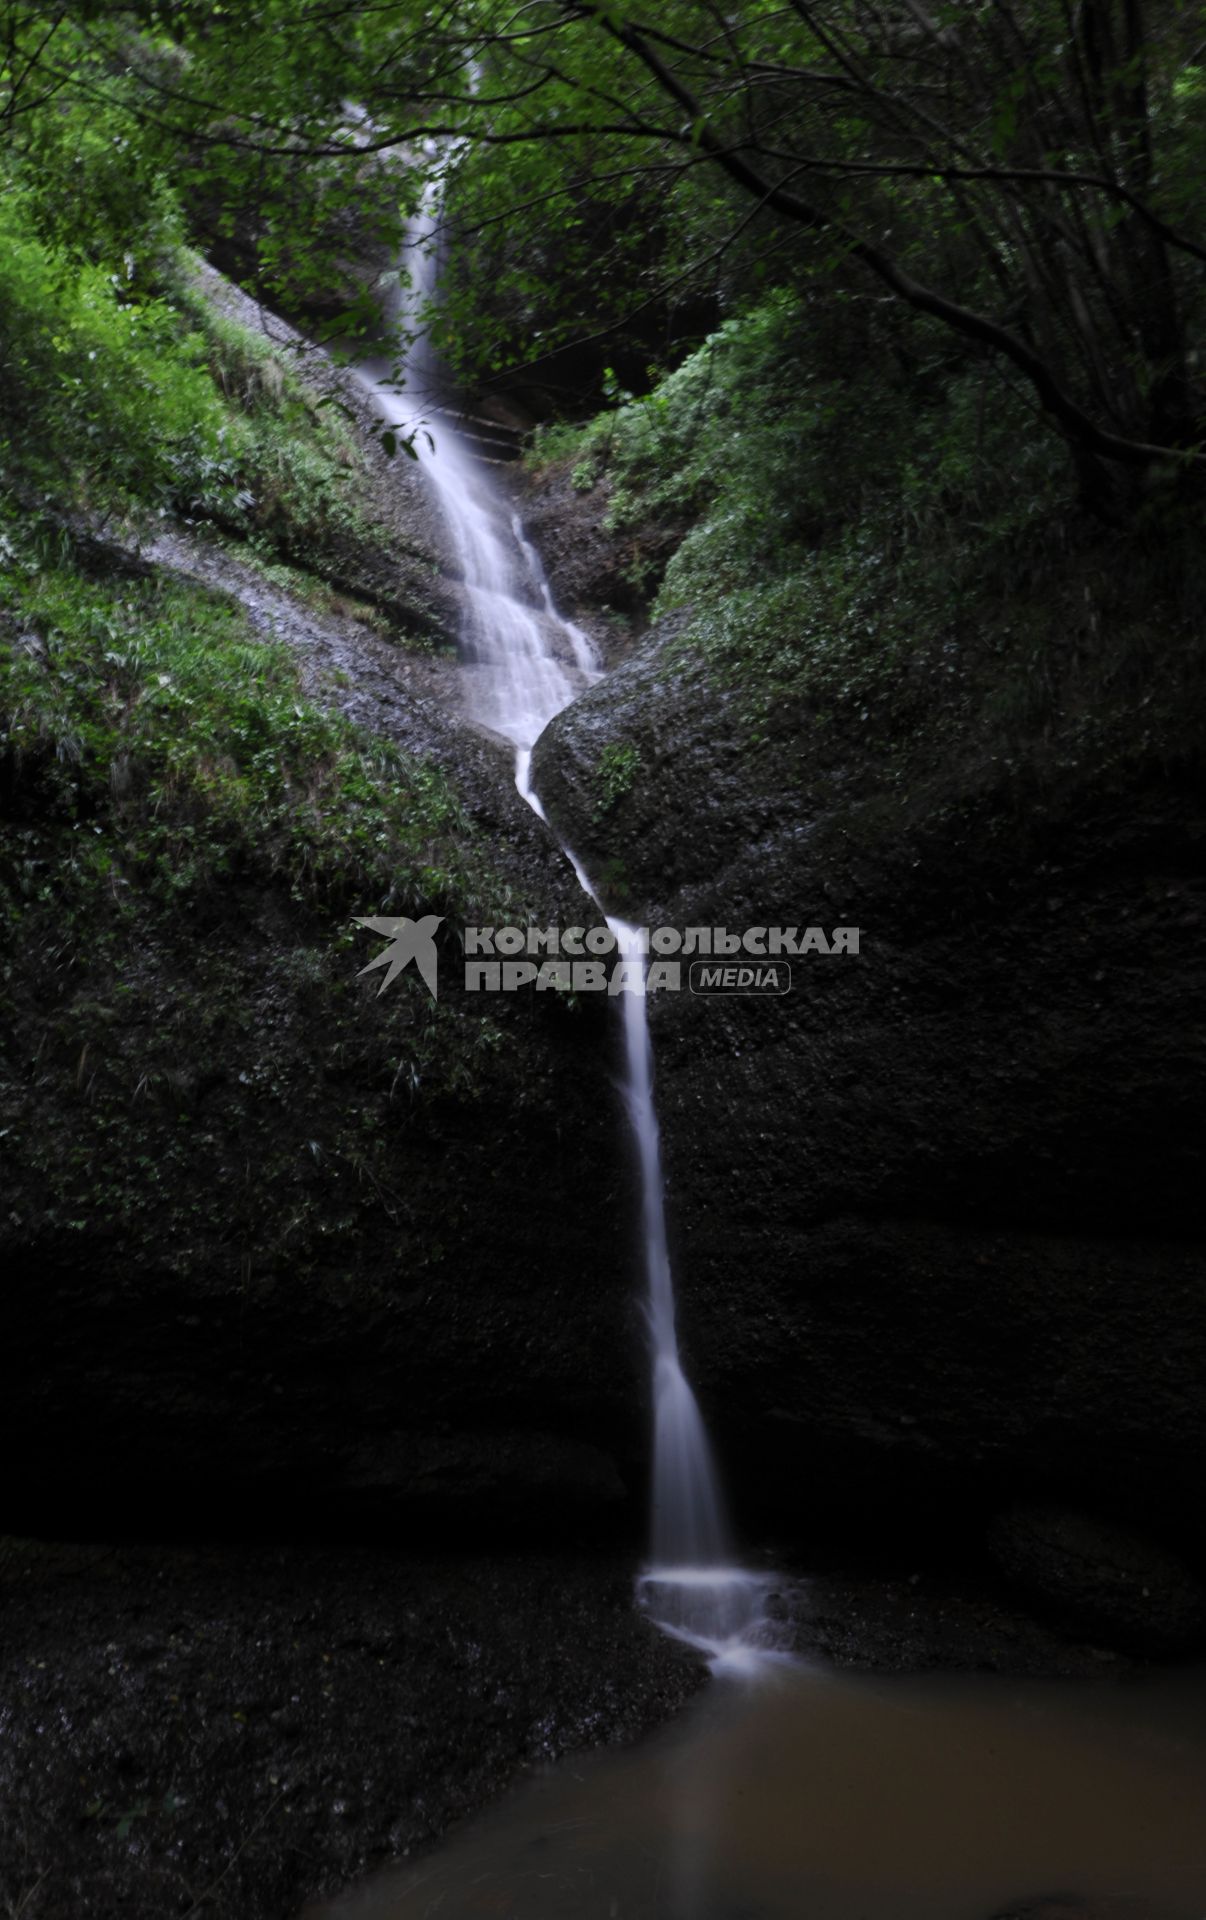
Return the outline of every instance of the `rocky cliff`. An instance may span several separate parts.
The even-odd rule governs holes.
[[[964,1528],[999,1501],[1039,1490],[1145,1519],[1196,1545],[1195,1490],[1206,1467],[1206,1307],[1200,1220],[1203,869],[1201,691],[1192,642],[1171,605],[1147,614],[1161,629],[1121,683],[1088,672],[1070,644],[1040,715],[1002,722],[1016,663],[950,643],[920,645],[909,685],[884,666],[882,703],[765,699],[703,657],[686,613],[653,630],[625,663],[547,729],[533,767],[550,815],[629,918],[654,926],[860,927],[859,955],[803,955],[784,998],[692,996],[667,991],[652,1010],[670,1211],[688,1359],[746,1512],[798,1537],[826,1516],[912,1530],[935,1511]],[[605,506],[581,500],[557,584],[586,611],[606,600]],[[565,508],[569,491],[555,474],[533,502],[532,518]]]

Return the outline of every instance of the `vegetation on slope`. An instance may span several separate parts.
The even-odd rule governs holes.
[[[363,454],[335,409],[320,410],[268,342],[219,312],[196,290],[187,253],[173,248],[141,271],[131,255],[117,266],[63,254],[38,235],[35,203],[10,180],[0,211],[0,464],[8,482],[26,498],[42,497],[96,514],[141,518],[171,514],[210,521],[273,552],[364,529],[355,494]]]
[[[1004,767],[1054,766],[1158,748],[1184,732],[1188,689],[1201,690],[1195,638],[1206,599],[1197,510],[1155,492],[1122,542],[1071,502],[1056,442],[1027,434],[1024,405],[986,369],[961,368],[935,336],[921,364],[901,353],[900,322],[868,299],[843,301],[837,323],[795,290],[785,289],[734,315],[653,388],[580,426],[550,426],[538,434],[529,463],[538,489],[565,475],[574,491],[599,502],[629,596],[675,637],[671,656],[700,663],[738,698],[751,746],[772,735],[784,745],[804,712],[865,749],[898,781],[925,778],[970,747]]]
[[[191,586],[135,575],[90,577],[61,535],[32,536],[9,518],[0,602],[0,800],[7,823],[0,867],[0,1015],[9,1033],[3,1107],[15,1219],[30,1205],[40,1234],[121,1232],[130,1257],[187,1259],[217,1232],[274,1259],[288,1224],[290,1260],[303,1265],[311,1235],[332,1231],[331,1169],[358,1169],[375,1204],[391,1150],[381,1108],[401,1089],[393,1124],[404,1124],[418,1089],[473,1098],[481,1057],[499,1041],[488,1020],[467,1023],[404,980],[381,1017],[365,1023],[364,942],[350,923],[356,913],[488,915],[501,891],[445,773],[307,705],[289,652],[251,636],[238,609]],[[223,1208],[197,1194],[197,1170],[211,1161]],[[297,1126],[313,1136],[313,1165],[297,1162]],[[242,1139],[242,1174],[229,1158]]]
[[[120,139],[99,142],[78,109],[46,125],[44,180],[10,148],[0,172],[0,816],[0,1021],[4,1035],[0,1098],[11,1258],[86,1236],[135,1263],[211,1263],[217,1273],[322,1259],[338,1226],[354,1258],[358,1234],[397,1216],[389,1163],[420,1095],[472,1100],[500,1037],[488,1018],[464,1021],[408,978],[366,1029],[365,1006],[376,984],[355,979],[370,951],[350,916],[372,912],[490,918],[505,890],[446,770],[317,709],[303,692],[297,657],[253,628],[239,604],[139,559],[139,546],[166,526],[227,541],[296,594],[319,601],[398,535],[376,521],[364,447],[336,406],[322,407],[283,354],[204,296],[175,191]],[[82,203],[68,207],[49,190],[58,169],[79,168]],[[378,620],[392,638],[415,638],[394,603]]]

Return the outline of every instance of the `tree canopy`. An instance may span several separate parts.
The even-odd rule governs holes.
[[[183,230],[205,213],[211,235],[262,209],[250,273],[268,300],[285,284],[320,286],[356,223],[395,247],[430,174],[439,173],[459,249],[441,322],[448,347],[476,370],[539,359],[571,340],[641,329],[643,316],[700,296],[730,305],[771,282],[805,285],[816,302],[858,286],[949,337],[952,347],[1016,389],[1070,446],[1084,495],[1104,514],[1125,517],[1154,489],[1196,490],[1206,469],[1201,351],[1206,236],[1200,183],[1206,152],[1206,26],[1200,8],[1161,0],[751,0],[661,0],[656,10],[629,0],[445,0],[263,0],[252,13],[225,0],[80,0],[62,7],[10,0],[0,9],[0,124],[45,236],[96,261],[128,261],[174,224]]]

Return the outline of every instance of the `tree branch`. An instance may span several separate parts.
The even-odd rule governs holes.
[[[633,28],[616,23],[600,0],[584,0],[590,15],[652,73],[665,93],[689,116],[698,145],[713,155],[724,172],[768,208],[815,232],[833,231],[845,236],[847,249],[908,305],[935,318],[962,335],[1003,354],[1028,377],[1043,405],[1073,441],[1101,457],[1124,465],[1146,467],[1155,461],[1173,458],[1189,463],[1206,464],[1198,450],[1167,447],[1123,437],[1105,430],[1067,393],[1047,362],[1006,326],[943,295],[914,278],[897,259],[873,243],[852,233],[829,215],[777,183],[766,182],[741,154],[725,147],[690,90]]]

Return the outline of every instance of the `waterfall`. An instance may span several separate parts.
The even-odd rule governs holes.
[[[442,404],[439,372],[422,329],[422,316],[435,287],[439,186],[432,181],[407,236],[405,271],[387,312],[407,341],[400,392],[382,362],[366,362],[358,370],[390,424],[414,435],[423,472],[434,488],[465,590],[461,655],[466,704],[474,719],[514,745],[516,788],[541,819],[547,818],[530,779],[532,749],[547,723],[601,674],[589,637],[558,613],[547,579],[522,525]],[[621,994],[625,1041],[624,1098],[639,1164],[646,1309],[653,1360],[654,1423],[651,1563],[638,1582],[639,1600],[659,1626],[706,1651],[717,1665],[741,1666],[772,1640],[764,1615],[768,1581],[734,1565],[728,1527],[704,1422],[680,1362],[667,1235],[643,968],[627,969],[635,984]],[[578,880],[608,923],[621,955],[633,960],[639,952],[637,929],[606,914],[579,860],[564,847]]]
[[[729,1528],[707,1431],[694,1394],[682,1369],[678,1343],[673,1278],[668,1247],[658,1124],[653,1089],[653,1058],[644,990],[622,993],[625,1046],[625,1103],[639,1163],[646,1308],[653,1365],[653,1411],[654,1417],[651,1564],[638,1581],[639,1598],[661,1627],[707,1652],[714,1662],[737,1667],[773,1645],[774,1634],[766,1617],[767,1579],[735,1566]],[[634,958],[639,952],[638,929],[608,915],[621,955]]]

